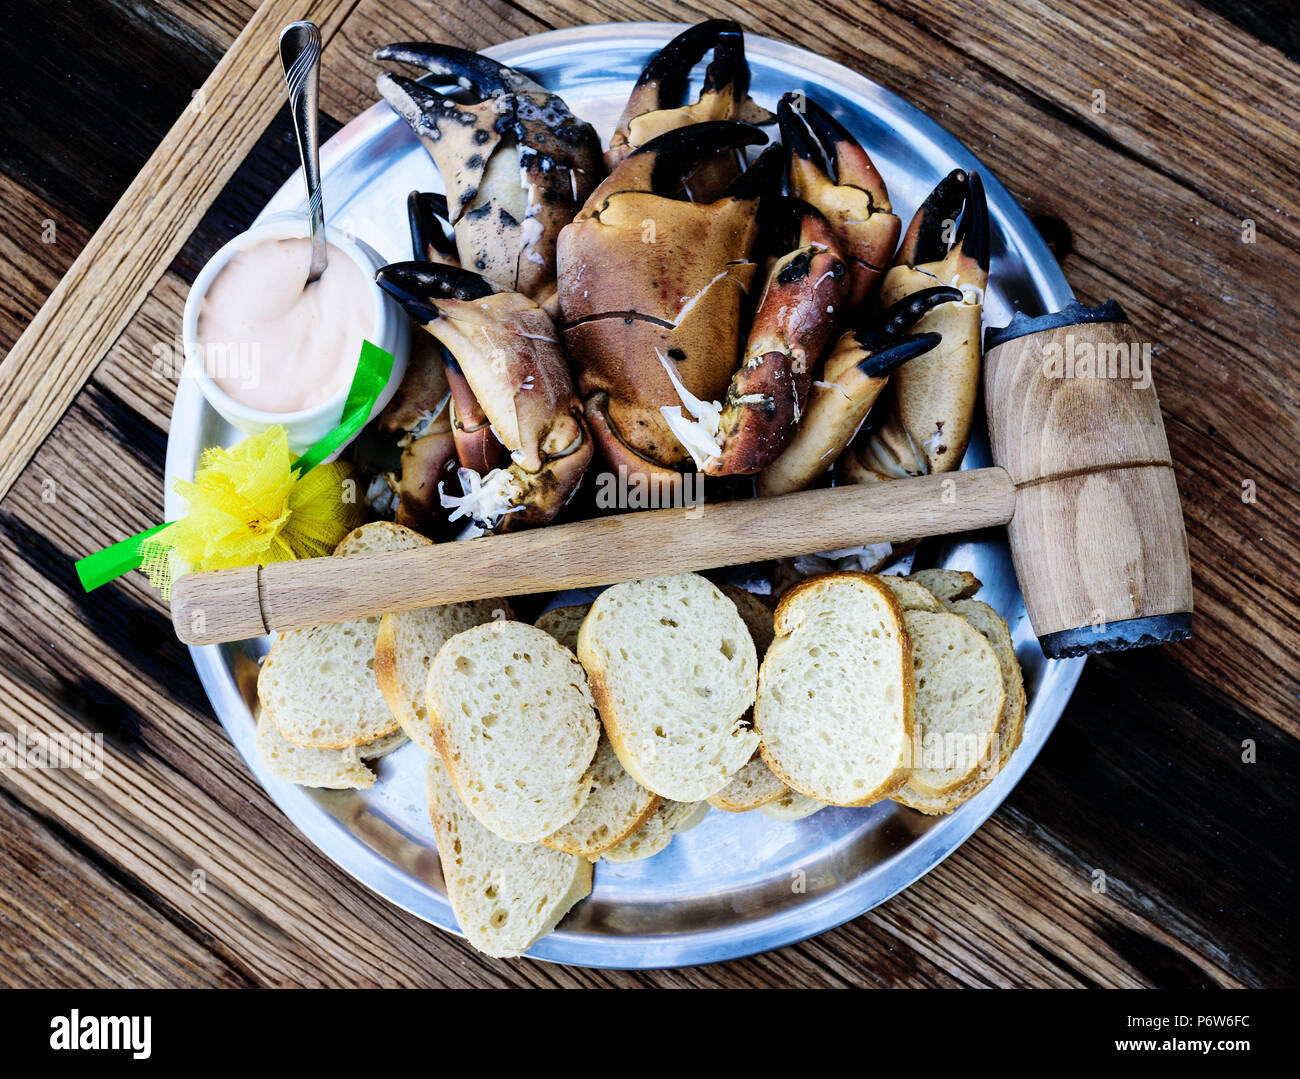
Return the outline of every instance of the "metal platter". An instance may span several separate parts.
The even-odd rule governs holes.
[[[759,813],[729,814],[713,810],[696,829],[678,836],[664,853],[639,863],[597,865],[593,894],[529,953],[539,959],[596,967],[653,968],[714,962],[771,949],[817,934],[866,912],[912,883],[958,847],[1001,803],[1035,758],[1062,712],[1081,672],[1083,660],[1049,661],[1043,657],[1028,622],[1001,530],[924,545],[919,559],[974,571],[986,584],[980,596],[1007,617],[1024,671],[1029,703],[1024,742],[989,788],[949,817],[927,817],[889,802],[865,809],[830,808],[800,822],[779,823]],[[932,119],[864,76],[790,44],[747,34],[753,96],[769,108],[788,90],[802,90],[831,109],[865,145],[887,181],[894,206],[904,223],[938,180],[954,167],[978,169],[984,178],[993,226],[992,276],[985,302],[985,325],[1004,325],[1017,309],[1033,315],[1061,308],[1073,297],[1059,267],[1021,208],[976,156]],[[457,930],[442,881],[422,786],[423,752],[412,743],[376,764],[380,779],[370,791],[315,791],[279,782],[268,776],[254,749],[254,721],[245,694],[269,640],[191,649],[196,668],[217,716],[258,780],[294,824],[328,857],[384,898],[447,930]],[[345,126],[323,149],[325,203],[330,222],[349,230],[392,260],[410,257],[404,198],[411,189],[441,190],[434,164],[405,124],[381,102]],[[606,140],[646,59],[683,27],[665,23],[632,23],[565,29],[516,40],[485,51],[558,92]],[[192,477],[201,448],[237,437],[206,404],[193,381],[182,378],[174,406],[166,464],[168,520],[184,511],[171,480]],[[300,177],[291,177],[263,213],[303,206]],[[966,468],[990,463],[982,424],[966,456]]]

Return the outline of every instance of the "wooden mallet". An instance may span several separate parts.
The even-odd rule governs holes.
[[[1091,309],[1073,303],[1063,312],[1034,319],[1017,316],[1007,328],[987,332],[985,398],[995,467],[874,484],[820,489],[771,498],[633,513],[398,552],[286,562],[185,575],[172,588],[172,615],[178,637],[188,644],[211,644],[437,604],[606,584],[879,542],[905,540],[1005,524],[1028,615],[1046,655],[1059,657],[1163,643],[1189,637],[1192,593],[1186,538],[1169,450],[1154,388],[1134,361],[1145,354],[1116,302]]]

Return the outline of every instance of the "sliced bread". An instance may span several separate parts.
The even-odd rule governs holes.
[[[776,637],[763,662],[754,716],[766,764],[792,790],[828,804],[867,805],[891,795],[905,783],[913,728],[912,654],[902,612],[892,592],[875,576],[854,572],[839,572],[808,579],[789,590],[778,605],[775,618]]]
[[[358,749],[314,749],[297,746],[285,740],[274,723],[261,711],[257,720],[255,743],[258,755],[273,777],[283,781],[309,787],[336,789],[369,789],[377,776],[364,762]]]
[[[761,754],[756,752],[723,789],[706,799],[712,806],[727,812],[746,812],[757,808],[783,795],[788,789],[782,781],[773,774],[762,759]],[[735,604],[754,641],[760,665],[774,637],[773,610],[752,593],[730,585],[722,585],[722,590]]]
[[[258,679],[258,696],[264,710],[288,742],[309,748],[334,749],[364,745],[398,732],[399,721],[385,700],[375,676],[375,654],[380,618],[369,618],[281,633],[263,664]],[[373,522],[352,531],[336,546],[334,557],[417,548],[430,542],[415,531],[387,522]]]
[[[894,800],[927,814],[950,813],[983,790],[1006,764],[1022,739],[1026,702],[1022,675],[1007,624],[994,609],[978,600],[955,600],[947,604],[949,610],[966,618],[969,623],[982,633],[992,646],[1001,670],[1005,700],[996,731],[996,753],[990,753],[974,777],[946,795],[927,795],[907,784],[896,796]]]
[[[927,797],[947,796],[973,778],[988,758],[1005,701],[1001,669],[990,643],[961,616],[950,612],[905,611],[904,619],[912,645],[917,743],[920,752],[907,779],[907,786]]]
[[[456,787],[469,810],[492,832],[516,842],[537,842],[574,819],[589,796],[592,784],[591,768],[598,744],[599,724],[583,670],[572,653],[544,631],[517,621],[493,621],[456,634],[441,647],[429,670],[426,695],[434,742]]]
[[[761,753],[756,753],[722,790],[709,797],[708,804],[726,812],[746,812],[767,805],[788,793],[788,786],[772,772],[762,758]]]
[[[785,822],[801,820],[825,808],[827,804],[792,791],[788,791],[785,795],[759,808],[760,812],[772,819]]]
[[[482,826],[464,806],[438,755],[430,754],[426,768],[426,789],[448,897],[463,934],[476,949],[495,958],[520,956],[540,938],[551,931],[576,903],[591,893],[593,865],[586,859],[533,844],[515,843],[501,838]]]
[[[590,795],[575,818],[542,841],[546,846],[591,858],[617,844],[639,828],[653,812],[660,798],[640,785],[625,771],[602,729],[592,770],[593,786]],[[575,648],[578,630],[591,604],[553,608],[539,616],[535,626],[549,633],[571,650]]]
[[[345,556],[413,549],[432,545],[432,541],[410,528],[387,521],[376,521],[361,526],[348,533],[335,548],[334,555]]]
[[[617,584],[600,593],[579,630],[578,654],[587,672],[604,727],[622,765],[643,786],[669,800],[696,803],[721,790],[750,758],[759,740],[745,717],[754,700],[757,671],[756,646],[733,602],[709,581],[695,573]]]
[[[576,655],[578,631],[592,605],[588,603],[557,607],[542,613],[534,623],[537,627],[548,633]]]
[[[686,803],[663,799],[640,827],[619,843],[602,852],[600,857],[611,862],[629,862],[643,860],[659,853],[668,846],[674,836],[699,824],[709,809],[708,802]]]
[[[926,589],[940,602],[945,603],[974,596],[982,586],[981,581],[973,574],[967,571],[952,570],[943,568],[931,568],[916,571],[908,575],[907,579],[918,584]]]
[[[427,752],[436,752],[426,702],[426,689],[429,667],[443,644],[459,632],[495,620],[508,620],[514,617],[509,604],[502,599],[459,603],[386,614],[379,622],[375,653],[375,676],[383,696],[407,735]]]
[[[399,725],[375,681],[373,666],[379,618],[366,619],[285,632],[277,639],[262,666],[258,679],[258,696],[263,709],[288,742],[309,748],[334,749],[361,746],[397,732]]]
[[[944,609],[938,598],[918,583],[895,575],[880,575],[879,580],[889,588],[904,611],[911,610],[941,611]]]

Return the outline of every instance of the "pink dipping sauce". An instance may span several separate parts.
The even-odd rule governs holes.
[[[222,391],[246,407],[269,413],[297,412],[318,406],[346,389],[353,375],[363,339],[374,334],[372,293],[368,276],[348,255],[329,244],[327,268],[319,280],[305,286],[310,260],[310,239],[265,240],[235,255],[216,275],[200,304],[196,330],[204,369]]]

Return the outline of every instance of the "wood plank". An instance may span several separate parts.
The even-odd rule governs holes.
[[[1057,107],[1098,140],[1111,140],[1139,159],[1189,185],[1219,211],[1202,219],[1199,228],[1221,230],[1239,244],[1243,219],[1294,247],[1300,240],[1300,201],[1294,185],[1295,164],[1300,158],[1300,104],[1293,93],[1300,70],[1268,42],[1225,23],[1194,4],[1180,5],[1177,19],[1162,0],[1135,0],[1118,9],[1077,0],[1058,0],[1052,4],[1000,5],[1001,18],[987,18],[987,5],[973,0],[882,0],[892,10]],[[1118,202],[1113,211],[1122,221],[1126,207]]]
[[[200,934],[188,935],[147,900],[135,894],[126,880],[110,874],[78,848],[82,845],[53,820],[43,820],[10,798],[0,798],[0,982],[9,988],[133,987],[158,988],[198,984],[219,988],[248,987],[254,983],[213,951],[212,942]]]
[[[90,231],[76,221],[65,216],[52,206],[6,175],[0,174],[0,278],[5,283],[0,295],[0,353],[12,346],[89,239]]]
[[[279,27],[297,17],[311,17],[321,25],[323,39],[328,42],[356,0],[314,0],[309,6],[287,0],[267,0],[204,84],[198,106],[185,111],[0,366],[0,497],[4,494],[148,292],[280,105],[284,94],[278,57],[270,46]]]

